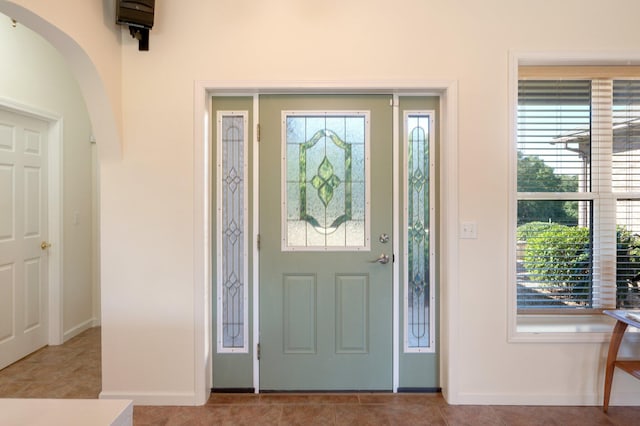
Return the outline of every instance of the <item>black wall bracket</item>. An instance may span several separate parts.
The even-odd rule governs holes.
[[[132,26],[129,26],[129,31],[132,37],[139,41],[139,51],[149,51],[149,28],[144,28]]]

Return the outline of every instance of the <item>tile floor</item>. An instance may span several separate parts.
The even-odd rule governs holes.
[[[186,425],[429,425],[514,426],[543,425],[582,426],[597,425],[640,426],[640,407],[610,407],[608,414],[604,414],[600,407],[480,406],[449,406],[439,394],[403,394],[362,393],[350,394],[213,394],[206,405],[200,407],[138,406],[134,407],[134,426]],[[97,398],[100,388],[100,328],[94,328],[85,332],[61,346],[47,347],[0,371],[0,398]]]
[[[30,355],[0,371],[0,397],[7,398],[97,398],[101,388],[101,351],[100,328],[96,327],[88,330],[59,346],[48,346]]]

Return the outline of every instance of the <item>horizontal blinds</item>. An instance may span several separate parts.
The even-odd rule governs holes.
[[[617,201],[616,211],[617,227],[616,237],[617,245],[616,284],[617,290],[616,307],[623,309],[638,309],[640,306],[640,286],[639,281],[640,275],[640,200],[626,200],[622,199]]]
[[[603,78],[590,81],[528,80],[520,82],[518,109],[518,303],[519,309],[571,307],[612,308],[640,308],[640,152],[640,82],[636,80],[616,80]],[[581,200],[575,193],[589,192],[588,199]],[[562,195],[571,192],[573,196]]]
[[[615,210],[616,232],[616,270],[615,274],[616,290],[616,307],[626,309],[640,309],[640,285],[638,281],[640,270],[640,80],[614,80],[611,111],[612,119],[613,150],[612,157],[612,189],[617,197]]]
[[[592,224],[592,201],[536,200],[519,200],[518,205],[518,219],[527,218],[517,228],[517,302],[520,309],[561,308],[591,308],[593,304],[592,284],[593,266],[592,243],[593,239]],[[544,220],[547,214],[564,210],[571,207],[575,208],[576,213],[581,217],[579,224],[577,219],[564,222],[556,220],[550,221]],[[536,213],[544,216],[536,218]]]
[[[519,82],[518,117],[518,229],[517,264],[518,305],[519,309],[536,308],[640,308],[640,81],[599,78],[591,80],[524,80]]]
[[[611,109],[613,124],[613,155],[612,168],[613,192],[640,192],[640,80],[615,80],[613,84],[613,105]]]
[[[587,176],[591,159],[590,126],[591,82],[587,80],[524,80],[519,82],[517,135],[518,153],[518,192],[584,192],[590,190],[590,181]]]
[[[611,111],[612,95],[612,79],[601,79],[592,81],[592,161],[591,178],[593,183],[592,189],[598,196],[594,206],[593,243],[594,266],[593,273],[593,306],[599,308],[611,308],[615,306],[615,269],[616,261],[615,204],[612,195],[611,183],[612,123]]]

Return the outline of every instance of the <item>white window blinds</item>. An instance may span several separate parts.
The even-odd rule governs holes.
[[[589,308],[593,307],[593,200],[587,195],[591,188],[591,82],[587,80],[527,80],[519,82],[518,105],[518,173],[517,177],[518,201],[517,295],[519,309],[535,309]]]
[[[518,199],[517,292],[519,309],[571,309],[610,308],[616,306],[632,306],[638,296],[638,286],[632,282],[640,267],[640,131],[640,85],[637,80],[615,80],[603,78],[591,80],[523,80],[519,82],[518,103],[518,168],[517,183]]]
[[[617,306],[621,308],[640,308],[640,292],[638,281],[640,270],[640,80],[614,80],[612,86],[612,109],[611,107],[613,144],[612,151],[612,189],[616,198],[615,214],[616,232],[616,268]]]

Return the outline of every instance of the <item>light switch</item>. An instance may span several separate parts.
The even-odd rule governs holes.
[[[476,222],[470,221],[461,222],[460,229],[460,238],[465,239],[477,239],[477,226]]]

